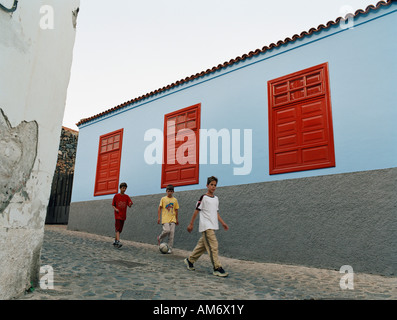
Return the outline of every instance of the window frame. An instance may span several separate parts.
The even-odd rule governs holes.
[[[165,188],[169,184],[176,186],[180,186],[198,184],[199,182],[199,157],[200,137],[201,115],[201,102],[182,109],[180,109],[164,115],[164,128],[163,135],[164,133],[163,152],[163,158],[161,176],[161,188]],[[194,167],[194,176],[190,179],[182,180],[166,180],[166,171],[170,169],[174,168],[174,170],[180,170],[183,166],[188,167],[193,165],[191,164],[167,164],[168,151],[168,141],[167,137],[168,133],[167,120],[171,118],[177,117],[178,115],[191,112],[191,111],[195,110],[196,114],[195,122],[196,124],[195,128],[196,132],[195,149],[196,157]],[[176,130],[175,135],[176,136],[178,132]],[[177,152],[177,148],[175,148],[175,153]],[[177,162],[176,156],[174,161]],[[185,143],[186,142],[182,142],[181,145]],[[176,122],[176,126],[179,124]],[[186,122],[188,121],[186,118]]]
[[[122,150],[123,139],[123,135],[124,129],[123,128],[107,133],[99,137],[97,163],[95,180],[94,191],[94,196],[99,196],[113,194],[117,193],[119,188],[119,182],[121,162]],[[99,181],[100,165],[101,165],[100,160],[101,155],[113,152],[117,150],[113,150],[101,152],[102,141],[118,134],[120,134],[119,145],[117,151],[119,152],[118,157],[118,163],[117,174],[113,177],[117,179],[115,188],[104,190],[99,191],[99,183],[102,181]]]
[[[331,97],[329,79],[328,62],[305,69],[268,81],[268,114],[269,118],[268,122],[269,126],[269,175],[318,169],[324,168],[335,167],[335,153],[333,131]],[[325,110],[322,114],[325,120],[324,127],[324,134],[327,139],[320,144],[327,145],[327,155],[326,160],[309,163],[303,162],[303,150],[310,147],[310,145],[305,146],[302,142],[296,146],[297,152],[297,157],[300,162],[289,166],[276,167],[276,154],[281,151],[277,146],[275,139],[277,135],[275,129],[276,122],[274,114],[276,110],[280,110],[290,108],[296,108],[302,106],[306,103],[315,103],[317,102],[324,103]],[[308,77],[319,71],[322,75],[322,80],[308,85]],[[305,78],[304,84],[297,89],[291,88],[291,82],[303,77]],[[281,88],[279,96],[275,93],[277,84],[281,87],[284,83],[288,83],[288,89],[283,93]],[[298,123],[297,135],[297,139],[302,141],[303,133],[302,124]],[[292,94],[300,90],[303,92],[298,94],[293,98]],[[313,90],[309,95],[308,88],[316,88],[317,92]],[[297,118],[298,122],[304,118]],[[277,102],[276,98],[280,99]]]

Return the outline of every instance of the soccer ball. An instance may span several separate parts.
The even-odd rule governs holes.
[[[159,247],[160,252],[164,254],[166,254],[168,252],[169,248],[167,244],[168,243],[161,243]]]

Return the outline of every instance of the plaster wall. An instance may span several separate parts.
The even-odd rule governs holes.
[[[33,284],[37,284],[40,264],[40,252],[43,240],[44,224],[52,179],[57,159],[57,154],[72,60],[72,54],[76,31],[76,16],[79,0],[62,1],[50,0],[44,3],[40,0],[19,0],[15,12],[6,12],[0,8],[0,165],[0,197],[2,202],[0,209],[0,299],[8,299],[18,296]],[[2,0],[1,4],[7,8],[11,8],[14,1]]]

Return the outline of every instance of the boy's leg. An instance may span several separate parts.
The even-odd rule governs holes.
[[[119,241],[120,237],[120,220],[116,219],[115,220],[115,241]]]
[[[117,244],[120,248],[121,246],[120,242],[119,244],[120,237],[120,233],[122,232],[124,224],[124,220],[120,220],[116,219],[115,226],[115,244]]]
[[[171,250],[173,247],[174,240],[175,228],[175,223],[170,223],[169,225],[170,233],[169,231],[168,245]]]
[[[215,269],[222,267],[218,255],[218,242],[214,230],[206,230],[203,234],[203,238],[204,244],[209,255],[214,268]]]
[[[162,226],[163,228],[162,232],[159,237],[159,242],[162,243],[165,237],[166,238],[170,233],[170,227],[168,223],[164,223]]]
[[[191,263],[193,263],[199,259],[202,254],[206,251],[206,248],[204,242],[204,233],[202,233],[202,235],[193,251],[188,259]]]
[[[123,220],[116,220],[115,227],[116,234],[119,238],[120,237],[120,233],[122,232],[124,224],[125,221]]]

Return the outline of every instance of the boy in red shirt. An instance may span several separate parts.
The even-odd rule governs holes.
[[[114,208],[115,222],[115,241],[113,244],[116,248],[120,248],[122,245],[120,242],[120,233],[122,232],[124,224],[126,217],[127,206],[131,207],[133,203],[131,199],[125,192],[127,188],[127,184],[124,182],[120,184],[120,192],[113,197],[112,206]]]

